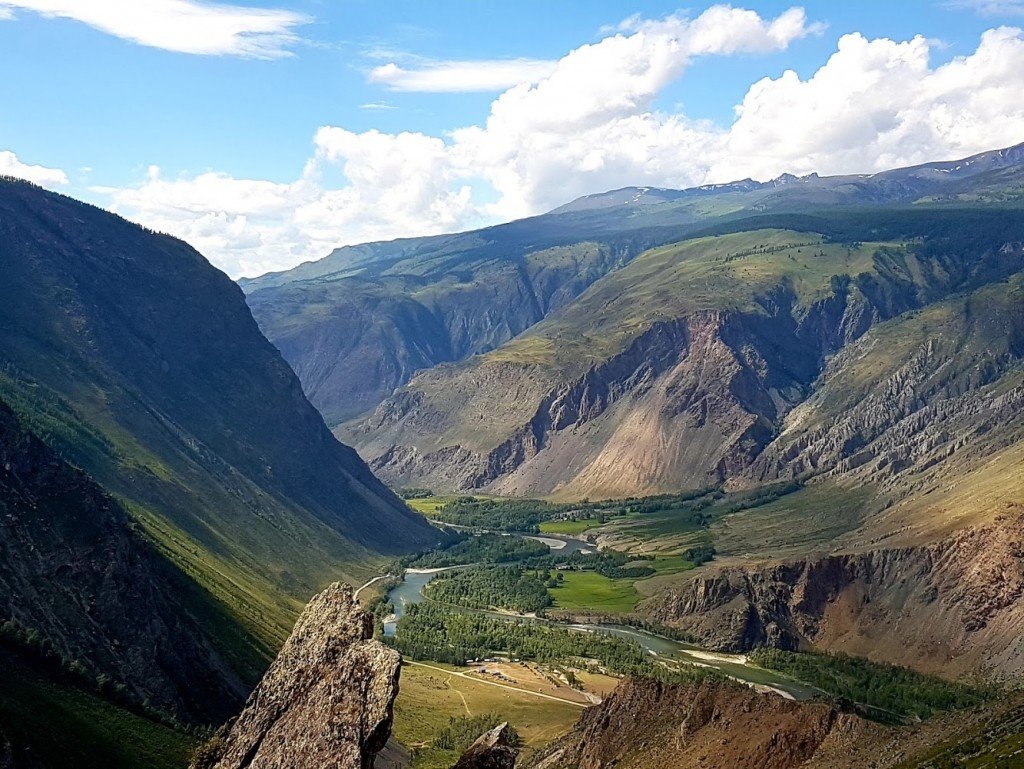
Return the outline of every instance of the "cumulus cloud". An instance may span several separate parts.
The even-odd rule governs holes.
[[[75,20],[112,35],[146,46],[177,52],[202,55],[232,55],[256,58],[276,58],[290,55],[288,48],[300,39],[294,29],[308,22],[308,18],[292,11],[200,2],[196,0],[0,0],[0,18],[16,9],[36,12],[45,17]]]
[[[46,167],[41,165],[33,165],[22,163],[13,151],[0,151],[0,176],[9,176],[28,180],[45,187],[51,187],[67,185],[69,180],[65,172],[59,169]]]
[[[515,85],[493,101],[486,121],[439,136],[411,133],[354,132],[326,125],[316,133],[312,155],[298,182],[279,185],[212,174],[166,181],[159,173],[128,190],[111,191],[113,207],[127,216],[186,237],[232,275],[251,274],[321,256],[334,247],[367,240],[439,233],[542,212],[583,194],[630,185],[681,187],[752,177],[765,180],[784,172],[859,173],[977,152],[1024,141],[1024,38],[1020,29],[1003,27],[984,33],[975,52],[934,67],[928,58],[933,44],[922,37],[901,41],[845,34],[828,60],[806,80],[793,71],[753,83],[738,106],[731,126],[718,126],[654,108],[657,97],[696,57],[780,50],[819,29],[797,8],[767,20],[752,12],[723,6],[709,9],[694,19],[672,16],[659,20],[629,19],[601,41],[572,50],[540,81]],[[324,182],[339,173],[345,178],[340,188]]]
[[[394,62],[375,67],[368,74],[369,82],[385,85],[389,90],[403,92],[476,92],[499,91],[523,83],[534,83],[549,75],[556,63],[552,61],[529,59],[510,59],[506,60],[434,61],[413,67],[403,67]]]

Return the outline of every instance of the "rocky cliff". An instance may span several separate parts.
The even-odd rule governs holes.
[[[513,769],[517,760],[518,750],[511,745],[509,723],[502,723],[480,737],[462,754],[453,769]]]
[[[373,618],[360,610],[349,587],[336,583],[312,599],[300,617],[292,633],[239,716],[226,727],[225,734],[208,743],[195,757],[192,769],[372,769],[375,755],[383,749],[390,735],[393,703],[398,691],[400,656],[372,638]]]
[[[796,703],[777,696],[760,694],[732,682],[706,681],[683,686],[628,678],[601,704],[586,710],[568,735],[557,741],[531,764],[532,769],[598,769],[611,766],[627,769],[656,766],[667,767],[699,766],[708,769],[730,769],[741,766],[751,769],[783,769],[804,765],[820,756],[840,754],[844,745],[856,743],[880,728],[841,712],[824,703]]]
[[[991,524],[963,529],[933,544],[837,555],[758,568],[735,567],[704,569],[679,588],[646,602],[641,609],[649,616],[686,632],[708,646],[740,651],[764,644],[791,649],[812,646],[854,654],[948,676],[980,674],[1019,675],[1024,671],[1024,637],[1020,632],[1024,618],[1024,506],[1004,513]]]
[[[691,241],[652,251],[602,279],[564,310],[492,353],[422,373],[380,405],[372,417],[338,429],[382,476],[396,484],[519,495],[552,495],[566,498],[623,496],[701,487],[755,476],[758,481],[806,475],[819,467],[813,459],[781,468],[760,457],[787,425],[791,412],[816,392],[830,358],[886,319],[913,312],[963,288],[1002,280],[1024,266],[1024,251],[998,234],[904,245],[826,242],[821,236],[776,230],[760,230]],[[1004,368],[1020,358],[1015,341],[999,360]],[[961,393],[986,382],[960,381]],[[837,355],[835,367],[857,359]]]

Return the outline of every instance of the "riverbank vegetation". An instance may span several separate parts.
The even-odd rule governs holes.
[[[841,654],[799,653],[770,649],[761,649],[752,653],[751,661],[762,667],[780,672],[816,687],[841,702],[851,703],[866,716],[880,721],[896,723],[928,718],[937,712],[975,706],[985,700],[987,694],[979,689],[920,674],[906,668],[884,665],[861,658]]]
[[[434,601],[475,609],[505,609],[521,613],[539,612],[553,603],[548,591],[549,581],[558,581],[554,575],[545,570],[526,570],[516,567],[486,567],[442,574],[427,585],[425,596]]]
[[[538,541],[526,538],[496,534],[464,535],[453,535],[447,544],[437,549],[400,559],[395,567],[398,571],[404,568],[437,568],[473,564],[504,564],[526,559],[546,557],[549,553],[548,546]]]
[[[410,606],[398,626],[397,633],[387,641],[407,658],[433,660],[463,666],[469,661],[502,654],[510,658],[543,662],[562,662],[576,659],[587,665],[599,666],[623,675],[636,675],[664,680],[690,681],[713,673],[703,669],[685,667],[669,668],[657,662],[637,643],[608,634],[579,630],[532,620],[513,620],[475,612],[460,610],[428,602]]]

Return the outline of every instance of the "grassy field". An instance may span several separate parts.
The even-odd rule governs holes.
[[[3,683],[0,687],[0,731],[16,745],[30,739],[35,757],[47,765],[78,769],[135,769],[142,766],[152,769],[181,769],[187,765],[189,757],[198,739],[124,710],[98,697],[71,686],[57,683],[31,670],[4,652],[0,652],[0,665],[3,669]]]
[[[446,504],[451,501],[451,497],[443,497],[434,496],[430,497],[407,499],[405,501],[412,509],[428,517],[435,513]]]
[[[598,518],[590,518],[581,520],[564,520],[544,521],[539,525],[540,533],[561,534],[569,536],[577,536],[588,530],[599,526],[601,522]]]
[[[614,580],[591,571],[567,571],[562,573],[564,581],[560,586],[548,589],[554,601],[554,608],[573,611],[589,611],[615,613],[624,613],[632,610],[640,598],[633,585],[633,580],[624,579]]]
[[[582,711],[580,707],[474,681],[454,674],[460,669],[438,663],[430,663],[435,667],[451,671],[450,676],[429,668],[406,664],[402,668],[399,695],[395,705],[394,737],[414,751],[414,768],[419,769],[449,769],[459,757],[452,752],[433,748],[430,744],[452,716],[496,713],[511,723],[519,732],[528,750],[544,746],[568,730]]]

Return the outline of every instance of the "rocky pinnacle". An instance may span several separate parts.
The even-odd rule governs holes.
[[[400,660],[398,653],[372,639],[372,617],[361,611],[349,586],[335,583],[311,600],[300,617],[292,633],[239,716],[226,727],[226,736],[215,738],[196,754],[192,767],[200,769],[371,769],[375,755],[383,748],[390,734],[395,696],[398,691]]]

